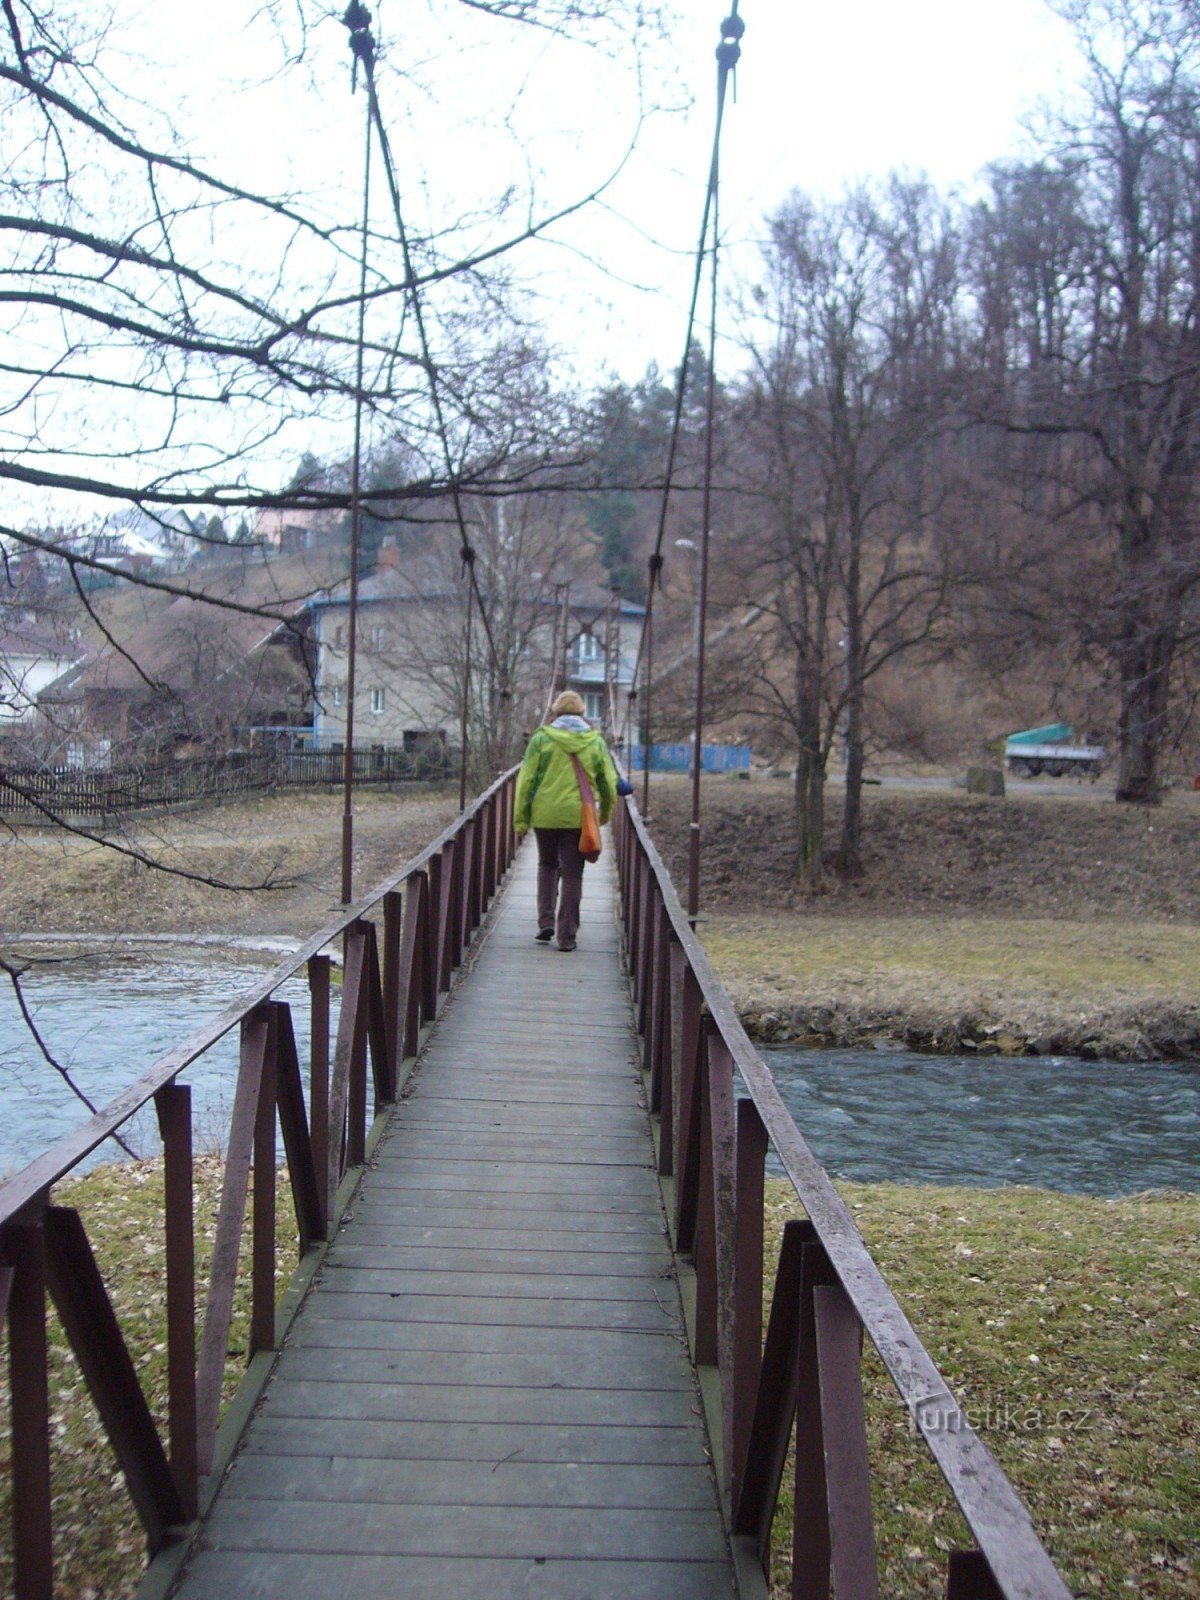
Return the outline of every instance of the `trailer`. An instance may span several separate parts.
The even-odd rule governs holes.
[[[1074,732],[1070,725],[1057,723],[1015,733],[1006,738],[1005,755],[1009,773],[1014,776],[1034,777],[1044,774],[1048,776],[1099,776],[1107,757],[1107,752],[1104,746],[1074,744]]]

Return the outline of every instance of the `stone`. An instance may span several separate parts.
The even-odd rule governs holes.
[[[1006,792],[1004,774],[1001,769],[984,767],[971,767],[967,769],[966,782],[967,792],[971,794],[1003,798]]]

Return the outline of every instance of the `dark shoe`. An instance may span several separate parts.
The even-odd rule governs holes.
[[[565,952],[573,952],[577,947],[575,938],[563,941],[561,939],[558,943],[558,950]]]
[[[554,937],[554,930],[550,928],[539,930],[535,936],[536,942],[549,943]]]

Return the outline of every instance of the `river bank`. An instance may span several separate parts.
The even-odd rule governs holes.
[[[1065,1055],[1119,1060],[1200,1059],[1200,796],[1177,791],[1157,810],[1126,808],[1086,794],[1065,797],[1024,793],[1005,800],[885,790],[867,791],[864,826],[865,877],[847,886],[831,878],[819,894],[799,889],[791,874],[791,797],[786,785],[763,780],[748,784],[715,779],[706,784],[700,933],[752,1036],[760,1040],[841,1047],[891,1040],[910,1049],[1004,1055]],[[686,881],[688,796],[681,782],[661,779],[652,790],[650,827],[678,884]]]

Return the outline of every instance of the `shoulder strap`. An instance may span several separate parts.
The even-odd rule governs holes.
[[[573,754],[570,757],[580,789],[584,805],[595,805],[595,799],[591,784],[584,768],[577,755]]]

